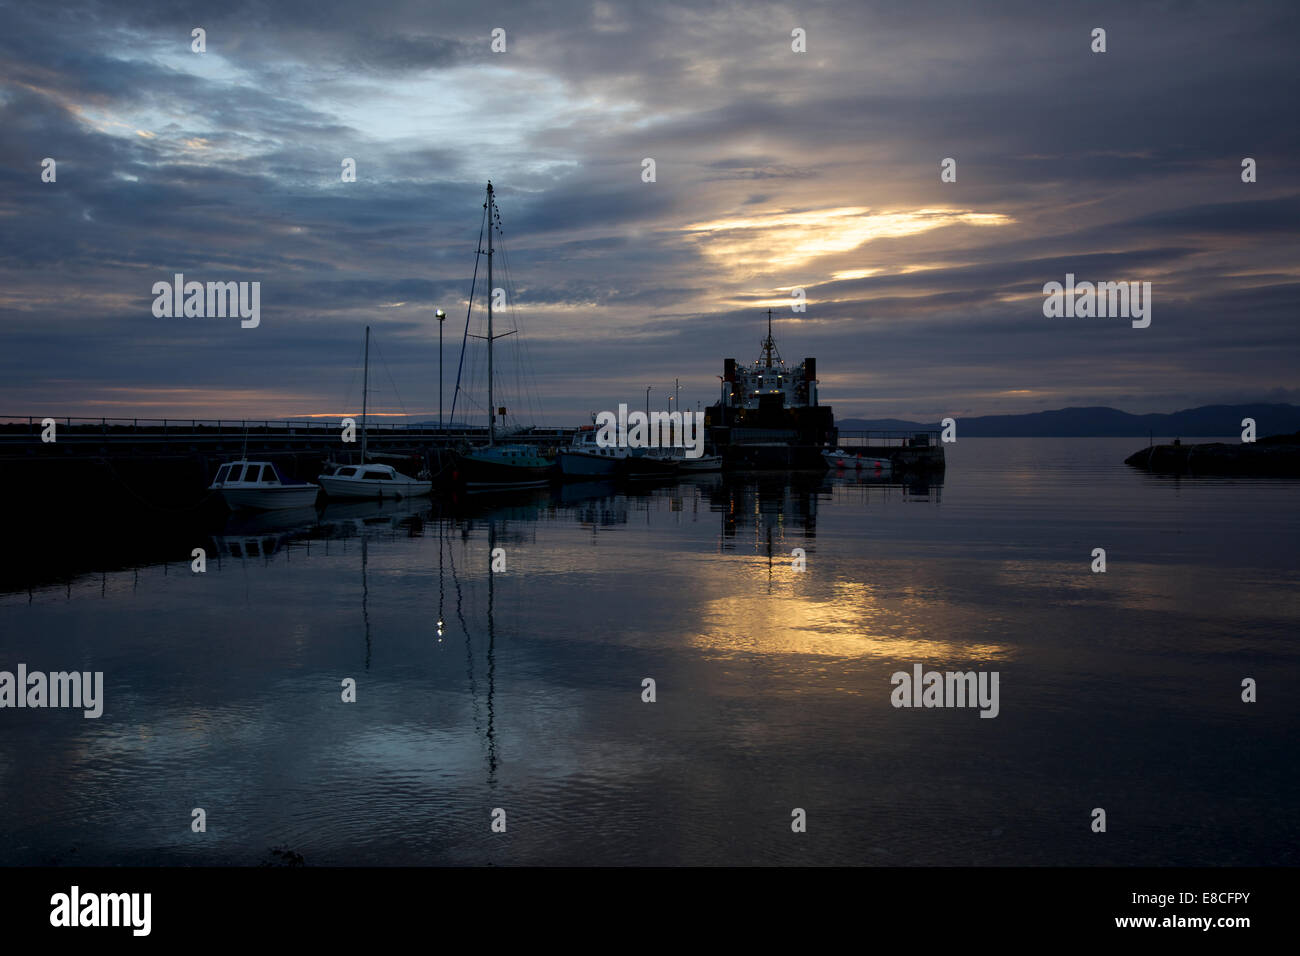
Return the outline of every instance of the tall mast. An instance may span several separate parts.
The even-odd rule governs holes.
[[[488,231],[488,254],[487,273],[488,281],[487,312],[488,322],[487,337],[488,359],[487,365],[489,422],[488,445],[494,445],[494,427],[495,411],[493,391],[493,241],[492,237],[494,225],[493,219],[494,209],[493,188],[490,180],[487,185]]]
[[[765,367],[772,367],[772,363],[773,354],[777,352],[772,332],[772,308],[767,309],[768,323],[768,334],[762,345],[764,354],[764,363]],[[779,352],[776,356],[780,362]]]
[[[362,431],[361,463],[365,465],[367,444],[366,431],[366,425],[368,390],[368,349],[370,333],[370,327],[366,326],[365,333],[364,364],[363,379],[363,398]]]

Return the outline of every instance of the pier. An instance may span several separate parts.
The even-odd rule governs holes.
[[[890,459],[894,463],[895,470],[917,472],[943,471],[947,468],[940,430],[883,431],[849,430],[839,430],[838,435],[838,446],[847,452],[860,454],[865,457]]]

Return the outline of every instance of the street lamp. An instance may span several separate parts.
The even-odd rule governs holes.
[[[649,421],[649,398],[650,392],[653,386],[647,386],[646,391],[646,412],[647,424]]]
[[[439,324],[439,430],[441,435],[443,428],[443,328],[446,316],[445,310],[437,309],[435,315]]]

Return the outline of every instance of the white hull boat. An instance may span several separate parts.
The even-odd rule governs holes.
[[[333,474],[318,476],[317,480],[330,498],[395,499],[417,497],[429,494],[433,488],[431,481],[410,478],[398,472],[391,466],[373,463],[364,465],[347,465],[339,467]]]
[[[314,505],[320,489],[315,483],[291,481],[285,478],[271,462],[241,460],[221,466],[208,490],[219,491],[229,508],[264,511],[310,507]]]

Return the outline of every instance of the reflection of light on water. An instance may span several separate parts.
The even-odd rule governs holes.
[[[787,593],[733,594],[701,603],[702,628],[687,637],[694,646],[727,654],[755,653],[849,657],[873,657],[926,662],[936,666],[950,660],[965,662],[1007,658],[1011,649],[1006,645],[963,642],[942,637],[947,619],[944,606],[935,607],[932,600],[909,598],[890,606],[881,603],[871,586],[858,582],[837,582],[824,598]],[[778,573],[787,578],[796,575],[787,566]],[[754,569],[766,577],[766,565]]]

